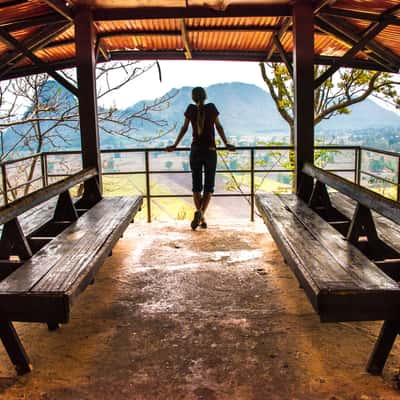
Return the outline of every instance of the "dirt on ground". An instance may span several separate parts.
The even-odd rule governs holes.
[[[0,352],[0,399],[38,399],[45,400],[84,399],[237,400],[314,399],[345,400],[400,399],[398,380],[400,353],[398,345],[393,349],[382,376],[374,377],[365,372],[365,367],[380,328],[380,323],[321,323],[262,223],[236,222],[209,220],[209,229],[192,232],[186,222],[156,223],[135,223],[130,227],[100,271],[94,284],[84,292],[72,310],[72,321],[54,332],[49,332],[44,324],[15,324],[35,369],[30,374],[17,377],[2,346]]]

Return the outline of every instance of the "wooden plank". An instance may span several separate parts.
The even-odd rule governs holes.
[[[400,296],[400,288],[398,284],[388,277],[354,246],[346,240],[331,226],[312,210],[300,199],[293,195],[282,195],[280,197],[283,202],[315,238],[320,244],[341,266],[351,278],[354,287],[363,290],[393,290],[398,291]]]
[[[25,196],[4,207],[0,208],[0,224],[4,224],[12,219],[17,217],[30,209],[42,203],[63,192],[76,185],[96,176],[98,172],[93,168],[87,168],[71,176]]]
[[[373,210],[399,224],[400,224],[400,204],[392,200],[384,198],[384,197],[374,192],[359,186],[339,176],[321,169],[315,166],[310,163],[306,163],[303,168],[304,173],[322,182],[344,194],[370,209]]]
[[[62,322],[68,319],[68,314],[72,303],[91,281],[94,275],[108,255],[112,247],[120,237],[142,204],[142,197],[128,197],[106,198],[102,200],[47,245],[16,271],[0,283],[0,307],[12,318],[23,321],[25,317],[32,321],[43,321],[43,315],[51,321]]]
[[[25,236],[29,236],[33,232],[50,221],[53,217],[54,211],[56,204],[57,198],[53,198],[27,211],[19,216],[19,220],[23,231]]]
[[[397,251],[400,252],[400,226],[390,220],[379,214],[373,211],[373,216],[374,220],[378,233],[379,237],[385,242],[391,246]],[[356,202],[339,192],[336,192],[331,194],[332,205],[347,217],[351,219],[356,207]]]
[[[287,208],[278,196],[272,195],[256,195],[256,203],[258,208],[275,240],[284,254],[285,259],[289,264],[300,281],[315,309],[319,311],[318,298],[320,291],[325,288],[331,290],[346,290],[352,282],[350,278],[333,258],[326,253],[319,243]],[[336,283],[339,276],[340,282]]]
[[[118,197],[104,199],[100,204],[103,203],[101,207],[95,207],[89,211],[80,218],[79,231],[75,230],[74,235],[79,237],[82,232],[84,234],[77,240],[75,245],[62,262],[58,262],[47,275],[32,288],[30,292],[65,292],[69,291],[74,282],[87,273],[87,271],[98,252],[104,252],[107,257],[111,248],[108,244],[108,239],[113,236],[119,225],[128,220],[130,223],[133,217],[140,206],[140,198]],[[69,234],[68,229],[58,237],[60,241],[68,240]]]
[[[291,199],[302,203],[305,209],[312,213],[313,229],[309,230],[299,218],[300,211],[294,212],[282,199],[274,195],[256,195],[257,205],[270,231],[289,265],[299,280],[307,295],[323,322],[338,321],[376,320],[393,318],[397,315],[400,304],[400,288],[396,283],[384,274],[352,245],[347,254],[350,260],[347,265],[344,258],[346,253],[339,243],[335,250],[325,248],[321,236],[337,235],[336,241],[344,242],[342,237],[327,223],[311,210],[307,206],[304,202],[293,195],[289,195],[285,202]],[[332,229],[332,232],[325,232],[325,229]]]

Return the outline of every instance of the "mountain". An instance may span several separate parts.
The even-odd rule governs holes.
[[[205,88],[208,95],[207,101],[215,103],[220,113],[220,118],[228,136],[266,136],[266,140],[270,140],[276,134],[286,136],[288,132],[288,126],[279,114],[269,93],[256,85],[237,82],[216,84]],[[361,132],[365,130],[391,128],[400,129],[400,115],[386,109],[373,101],[367,100],[351,107],[351,113],[337,116],[323,122],[317,126],[316,132],[334,132],[337,139],[351,131]],[[191,101],[191,87],[184,87],[171,90],[167,95],[178,93],[169,103],[169,107],[161,107],[161,111],[148,115],[155,119],[162,119],[168,121],[170,126],[177,125],[177,129],[164,139],[172,141],[183,121],[183,115],[186,108]],[[143,144],[118,136],[112,136],[101,130],[101,148],[140,147],[152,145],[157,146],[157,142]],[[40,94],[45,98],[50,97],[55,94],[64,98],[68,105],[75,103],[75,98],[54,81],[50,81]],[[134,136],[141,138],[155,136],[160,129],[145,120],[136,120]],[[56,140],[56,146],[67,148],[78,148],[80,143],[79,136],[67,127],[61,126],[58,133],[60,137],[70,138],[68,145],[61,141]],[[139,102],[117,112],[122,116],[142,109],[145,104],[149,104],[153,100],[148,100]],[[13,135],[5,135],[5,147],[9,148],[13,142]],[[186,135],[184,144],[190,143],[190,135]],[[23,131],[26,127],[22,125],[16,129]],[[50,151],[51,147],[49,142],[45,149]],[[45,123],[43,128],[47,128]]]

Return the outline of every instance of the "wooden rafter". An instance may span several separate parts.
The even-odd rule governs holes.
[[[95,49],[95,54],[96,62],[98,59],[100,54],[102,55],[103,59],[103,60],[107,61],[111,58],[110,57],[109,53],[104,44],[101,37],[97,36],[96,40]]]
[[[231,5],[223,10],[216,10],[212,8],[203,6],[177,7],[150,7],[93,9],[93,16],[94,20],[108,21],[113,20],[148,19],[155,19],[153,18],[162,19],[209,18],[237,17],[278,16],[291,16],[291,6],[284,4],[267,4],[259,5],[255,4],[251,5]]]
[[[382,16],[378,14],[375,14],[367,12],[354,11],[350,10],[335,8],[325,8],[319,12],[324,15],[331,16],[357,19],[366,21],[377,22],[382,21]],[[388,25],[395,25],[400,26],[400,19],[394,15],[388,15],[383,17],[383,18]]]
[[[375,22],[369,25],[369,26],[364,32],[360,39],[360,41],[349,50],[346,53],[342,58],[340,63],[331,67],[327,70],[319,77],[315,80],[315,88],[319,87],[323,82],[331,76],[341,67],[346,65],[357,53],[365,48],[369,42],[375,38],[381,31],[387,27],[388,23],[387,17],[393,16],[395,14],[400,11],[400,3],[382,13],[381,17],[379,22]]]
[[[17,40],[8,32],[0,27],[0,40],[4,41],[8,45],[14,48],[23,54],[31,60],[35,64],[39,66],[44,69],[44,72],[46,72],[62,85],[66,88],[72,93],[77,96],[78,92],[77,88],[54,70],[50,65],[44,62],[36,56],[33,53]]]
[[[192,59],[191,48],[190,46],[188,34],[185,21],[182,18],[181,23],[181,37],[184,45],[185,51],[185,57],[187,60]]]
[[[62,16],[55,14],[49,14],[44,16],[32,17],[27,19],[23,19],[15,21],[11,21],[0,23],[0,27],[6,29],[11,32],[28,28],[53,24],[57,24],[61,22],[65,22],[65,20]]]
[[[66,30],[71,26],[71,22],[66,24],[65,22],[56,26],[48,26],[41,29],[34,35],[25,40],[22,45],[32,52],[36,51],[44,47],[50,42],[57,36]],[[0,68],[0,78],[11,70],[16,67],[17,63],[24,57],[23,53],[17,50],[0,58],[0,65],[4,68]]]
[[[277,33],[276,37],[280,43],[283,36],[288,32],[292,25],[292,18],[288,17],[284,17],[282,21],[281,27]],[[318,14],[318,13],[322,9],[328,5],[334,4],[337,0],[320,0],[315,4],[314,9],[314,15]],[[276,40],[274,35],[267,47],[266,51],[267,55],[267,61],[269,61],[276,48],[280,53],[280,51],[276,46]]]
[[[266,62],[266,56],[264,51],[192,51],[192,60],[233,61]],[[147,50],[131,51],[127,50],[109,51],[110,60],[115,61],[140,60],[185,60],[183,51],[169,50],[159,51]],[[1,80],[11,79],[27,75],[47,72],[42,66],[34,65],[30,65],[16,68],[1,78]],[[379,64],[370,60],[366,60],[353,58],[348,65],[349,68],[355,68],[386,72],[392,72]],[[316,64],[332,66],[340,62],[340,57],[315,55],[314,59]],[[75,57],[54,62],[51,64],[54,70],[60,69],[73,68],[77,65]],[[281,62],[280,54],[274,54],[269,61],[274,62]],[[290,63],[292,61],[292,53],[287,54]],[[100,54],[98,62],[105,61]]]
[[[292,21],[291,17],[284,17],[281,21],[281,27],[277,33],[276,34],[277,39],[280,41],[292,25]],[[275,45],[274,40],[272,37],[266,49],[266,61],[270,61],[275,49]]]
[[[361,40],[359,42],[346,52],[344,56],[342,56],[341,61],[336,65],[332,66],[317,78],[315,82],[315,88],[317,88],[321,85],[330,77],[341,67],[346,65],[358,52],[364,49],[368,42],[374,38],[387,26],[387,22],[380,22],[371,24],[362,36]]]
[[[73,21],[73,17],[72,13],[71,8],[68,7],[65,1],[59,0],[43,0],[45,3],[59,14],[63,16],[66,19],[72,22]]]
[[[274,34],[273,37],[274,44],[278,51],[282,60],[286,66],[290,75],[293,77],[293,67],[288,58],[286,51],[285,51],[281,42],[279,39],[277,34]]]
[[[329,18],[324,15],[316,18],[316,26],[327,33],[332,35],[340,41],[349,46],[352,47],[358,43],[361,39],[360,35],[349,29],[346,29],[343,21],[339,22],[334,22]],[[390,56],[389,53],[391,51],[373,40],[372,40],[365,46],[372,51],[368,54],[368,58],[375,61],[383,67],[393,72],[397,72],[398,66],[397,68],[398,62],[394,60],[397,55]]]

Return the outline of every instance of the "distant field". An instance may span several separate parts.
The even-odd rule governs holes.
[[[192,198],[157,198],[152,200],[152,218],[155,220],[165,219],[166,217],[178,220],[191,220],[193,213]],[[106,196],[131,195],[135,195],[144,194],[146,190],[146,180],[145,175],[107,175],[103,177],[104,192]],[[179,194],[190,193],[190,189],[167,175],[164,175],[162,182],[152,182],[150,189],[152,193],[156,193],[160,195],[169,195],[178,193],[171,188],[179,189]],[[274,192],[286,192],[290,190],[290,186],[268,178],[264,178],[257,176],[255,180],[256,187],[261,191]],[[250,179],[249,175],[235,174],[233,175],[245,192],[249,192]],[[225,192],[236,192],[229,184],[231,176],[229,173],[219,174],[223,180]],[[138,218],[143,219],[147,218],[146,205],[139,214]],[[229,198],[223,201],[230,202]]]

